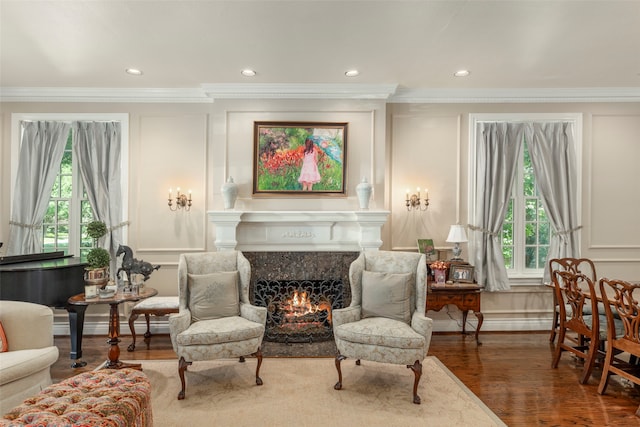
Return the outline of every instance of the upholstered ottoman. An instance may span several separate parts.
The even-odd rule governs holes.
[[[86,372],[47,387],[38,394],[25,400],[22,404],[5,414],[0,420],[0,426],[59,426],[144,427],[153,425],[151,401],[151,387],[147,376],[142,372],[131,369],[112,370],[105,369],[96,371]]]
[[[133,308],[130,314],[128,322],[133,341],[128,347],[128,351],[132,352],[135,350],[136,338],[136,333],[134,323],[140,314],[144,314],[146,322],[147,329],[144,335],[145,341],[148,349],[149,347],[151,335],[150,330],[150,315],[163,316],[173,313],[178,313],[179,304],[177,296],[168,297],[157,296],[145,299],[137,303]]]

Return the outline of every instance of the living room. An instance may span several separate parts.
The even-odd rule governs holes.
[[[474,225],[473,211],[474,191],[473,131],[476,121],[573,121],[577,164],[580,255],[595,261],[599,276],[635,281],[640,279],[640,230],[636,225],[640,199],[633,186],[640,178],[637,166],[640,128],[640,93],[638,72],[621,57],[637,58],[637,48],[628,40],[639,40],[635,25],[626,25],[640,14],[636,2],[599,2],[593,11],[583,2],[576,2],[574,13],[587,17],[571,28],[585,40],[564,47],[572,54],[559,72],[563,79],[544,81],[546,69],[531,67],[529,86],[507,74],[480,82],[453,77],[453,67],[466,59],[437,60],[441,48],[423,51],[413,42],[407,44],[408,56],[429,54],[434,58],[411,72],[428,75],[442,70],[442,76],[429,82],[396,80],[397,73],[371,80],[363,69],[361,79],[298,77],[290,69],[271,77],[257,55],[250,59],[225,56],[220,62],[230,64],[213,79],[195,77],[168,86],[154,76],[169,62],[179,62],[181,48],[167,42],[173,33],[163,35],[163,46],[156,46],[154,36],[142,37],[143,50],[155,51],[157,58],[108,60],[115,78],[102,71],[93,77],[74,76],[72,36],[67,36],[67,68],[32,63],[7,47],[11,40],[23,49],[29,36],[36,34],[31,26],[19,27],[7,22],[34,13],[37,23],[46,23],[55,1],[42,10],[3,1],[3,28],[1,94],[2,132],[0,204],[0,255],[5,255],[10,235],[22,120],[114,120],[122,125],[122,243],[132,248],[136,257],[161,266],[146,283],[163,296],[176,296],[179,254],[218,250],[219,230],[209,214],[225,212],[222,187],[231,176],[239,189],[233,212],[361,212],[355,188],[365,177],[374,189],[367,211],[387,214],[379,236],[381,250],[417,252],[417,239],[430,239],[449,259],[452,243],[446,241],[452,224]],[[348,123],[344,168],[344,194],[255,194],[255,122],[308,123]],[[549,331],[553,310],[553,296],[540,275],[511,279],[509,288],[482,293],[483,333]],[[391,2],[380,2],[371,20],[356,21],[361,5],[350,3],[337,13],[346,27],[349,18],[363,26],[387,15],[396,32],[432,14],[428,22],[451,19],[456,13],[443,5],[446,13],[407,1],[394,14],[390,14]],[[596,60],[588,59],[597,40],[586,28],[600,14],[606,16],[620,48],[598,49]],[[108,306],[88,309],[83,333],[88,336],[107,336],[109,323]],[[462,314],[454,308],[430,313],[435,333],[458,332]],[[246,10],[253,2],[224,11],[215,8],[215,3],[207,11],[217,24],[245,13],[256,26],[259,19]],[[191,209],[172,211],[167,207],[167,188],[191,191]],[[429,206],[427,210],[406,209],[407,189],[428,189]],[[54,333],[56,337],[69,335],[68,315],[65,310],[54,310]],[[329,49],[306,54],[302,65],[292,64],[298,73],[333,54]],[[319,2],[299,2],[312,9],[305,13],[295,1],[292,12],[329,19]],[[388,42],[368,33],[389,54],[388,60],[412,68],[393,53],[400,38]],[[455,43],[450,49],[464,51],[473,66],[481,46],[466,38],[469,47]],[[474,231],[467,229],[470,243],[462,243],[462,258],[474,265]],[[200,36],[190,42],[205,49],[198,56],[220,55],[221,45],[199,45]],[[257,80],[239,75],[248,62],[258,68]],[[406,32],[404,39],[422,38],[424,45],[438,34]],[[155,333],[168,334],[167,319],[152,319]],[[468,25],[475,9],[464,9],[463,2],[454,2],[465,11],[457,26]],[[171,17],[170,1],[156,9],[165,24]],[[261,11],[275,23],[283,5],[269,4],[276,9]],[[505,64],[516,64],[508,50],[495,55]],[[124,75],[125,67],[143,67],[143,76]],[[470,66],[472,80],[493,71]],[[574,63],[592,77],[591,81],[570,71]],[[511,4],[501,12],[519,16],[524,11]],[[94,17],[106,12],[104,2],[95,2]],[[194,61],[172,72],[187,76]],[[304,47],[295,45],[276,52],[281,56]],[[200,31],[217,25],[197,19]],[[192,4],[185,14],[197,16],[201,9]],[[122,38],[115,47],[130,43],[121,27]],[[550,10],[537,10],[529,5],[542,20]],[[570,5],[546,5],[571,12]],[[244,242],[240,241],[242,250],[257,250]],[[30,75],[42,65],[45,75]],[[60,19],[73,12],[61,8]],[[476,318],[469,317],[470,329],[476,326]],[[422,13],[412,18],[412,6]],[[139,60],[142,66],[123,62]],[[226,39],[215,32],[210,38]],[[353,61],[366,64],[366,57]],[[506,28],[500,36],[509,38]],[[546,40],[549,51],[554,42]]]

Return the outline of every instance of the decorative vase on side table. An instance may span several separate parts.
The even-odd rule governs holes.
[[[441,261],[436,261],[431,263],[430,267],[433,272],[434,278],[434,282],[438,284],[445,284],[447,275],[447,270],[449,266],[447,262]]]

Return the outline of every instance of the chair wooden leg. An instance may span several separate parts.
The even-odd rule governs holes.
[[[152,335],[150,331],[150,314],[146,313],[145,312],[145,317],[146,325],[147,329],[144,335],[144,342],[145,342],[147,346],[147,350],[150,349],[150,340]]]
[[[185,389],[186,387],[184,373],[189,365],[192,365],[192,362],[189,362],[184,359],[184,357],[180,357],[179,362],[179,374],[182,388],[178,395],[178,400],[183,400],[185,397]]]
[[[338,372],[338,381],[334,386],[334,390],[338,390],[342,389],[342,378],[341,365],[341,361],[345,360],[346,358],[347,357],[339,354],[335,357],[335,365]]]
[[[407,365],[407,368],[409,368],[413,371],[415,376],[413,390],[413,404],[421,404],[421,399],[417,393],[419,382],[421,378],[422,372],[422,365],[418,359],[413,365]]]
[[[588,355],[587,359],[585,361],[582,375],[580,381],[581,384],[587,384],[592,372],[595,365],[596,358],[598,354],[599,341],[596,336],[591,342],[589,346]]]
[[[597,391],[601,395],[605,393],[608,385],[608,381],[610,376],[609,370],[614,358],[613,350],[609,349],[606,353],[605,359],[602,371],[601,378]]]
[[[135,319],[136,321],[139,316],[139,314],[133,311],[130,315],[128,322],[129,326],[132,336],[132,343],[128,346],[127,350],[132,353],[135,349],[136,337],[135,327],[134,325]]]
[[[552,362],[552,368],[557,368],[561,355],[563,349],[562,346],[564,342],[566,331],[563,327],[559,330],[558,341],[554,352],[554,356]]]
[[[554,306],[554,311],[552,327],[549,340],[550,342],[554,342],[556,337],[557,332],[559,325],[559,313],[557,307],[558,306]]]
[[[253,354],[257,359],[256,376],[256,384],[260,386],[261,385],[263,385],[263,382],[259,375],[260,368],[262,363],[263,356],[262,354],[261,347],[259,347],[257,351]]]

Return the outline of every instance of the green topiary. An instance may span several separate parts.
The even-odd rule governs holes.
[[[105,223],[102,221],[94,220],[87,224],[87,235],[93,239],[93,248],[88,252],[87,257],[88,266],[87,269],[97,269],[109,267],[110,263],[110,254],[108,250],[98,247],[98,239],[107,234],[108,230]]]
[[[87,255],[87,261],[89,265],[89,268],[93,269],[104,268],[109,266],[110,262],[110,253],[106,249],[100,248],[92,248]]]
[[[107,228],[105,223],[101,221],[95,220],[87,224],[87,235],[95,240],[100,238],[107,234]]]

